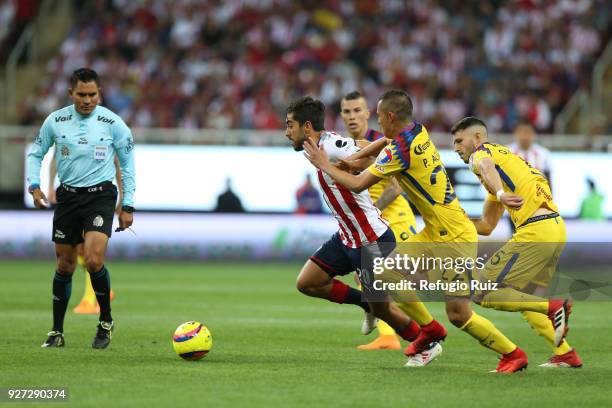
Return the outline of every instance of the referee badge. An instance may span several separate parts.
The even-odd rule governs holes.
[[[70,153],[69,148],[66,146],[62,146],[61,151],[60,151],[62,156],[64,157],[68,157]]]
[[[98,228],[103,226],[104,221],[102,217],[103,216],[98,215],[94,218],[93,222],[93,226],[98,227]]]

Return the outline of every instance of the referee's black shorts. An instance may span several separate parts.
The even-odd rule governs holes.
[[[109,181],[90,187],[73,187],[62,184],[56,191],[57,204],[54,211],[52,241],[61,244],[68,244],[75,245],[83,242],[85,233],[89,231],[99,231],[110,237],[112,233],[112,227],[117,197],[117,187]]]

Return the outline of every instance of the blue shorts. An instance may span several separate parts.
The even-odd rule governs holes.
[[[368,283],[373,281],[373,257],[387,257],[395,248],[395,237],[393,231],[389,228],[386,232],[379,237],[377,241],[363,246],[359,248],[352,248],[348,247],[343,244],[338,231],[316,251],[309,259],[316,264],[332,277],[346,275],[356,270],[364,288],[365,289],[370,289]]]

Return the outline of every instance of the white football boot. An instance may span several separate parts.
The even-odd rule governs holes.
[[[423,367],[427,365],[441,355],[443,350],[441,344],[438,342],[434,342],[430,344],[429,349],[422,352],[409,357],[407,361],[404,366],[407,367]]]
[[[361,328],[361,332],[363,335],[367,335],[371,333],[376,327],[378,320],[373,314],[366,312],[365,315]]]

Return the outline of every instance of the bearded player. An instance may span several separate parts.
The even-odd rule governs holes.
[[[455,124],[451,130],[455,151],[479,179],[488,192],[481,217],[472,220],[479,234],[488,235],[494,230],[504,212],[508,212],[515,227],[512,239],[493,255],[483,269],[483,279],[496,281],[502,288],[482,293],[479,299],[481,306],[506,311],[518,311],[538,334],[544,338],[551,347],[554,355],[539,367],[566,368],[577,368],[582,366],[582,361],[576,352],[564,339],[571,307],[569,301],[543,298],[548,284],[556,269],[558,261],[566,242],[566,231],[564,222],[557,209],[546,177],[537,169],[506,147],[489,142],[486,124],[478,118],[466,117]]]

